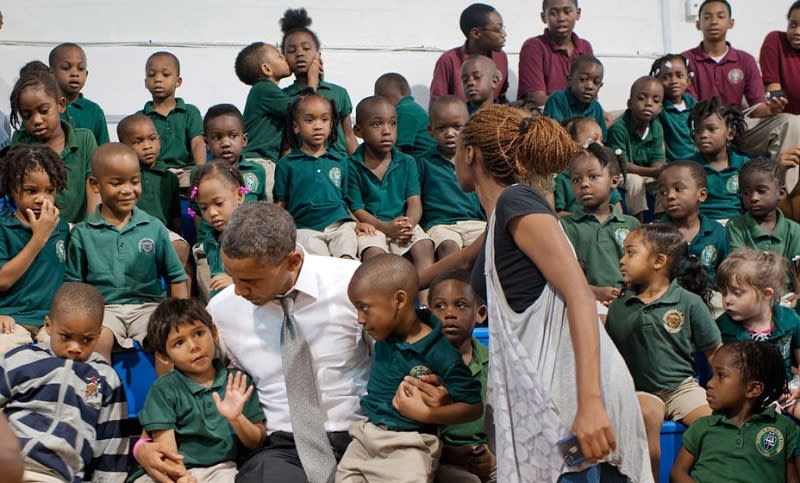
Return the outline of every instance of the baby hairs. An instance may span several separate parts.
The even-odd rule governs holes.
[[[279,22],[283,33],[283,37],[281,41],[281,52],[285,54],[285,45],[287,37],[292,34],[298,32],[303,32],[309,34],[312,38],[318,51],[320,47],[320,41],[316,34],[308,28],[311,24],[312,20],[304,7],[299,9],[287,9]]]
[[[770,288],[774,291],[773,301],[777,301],[783,295],[788,271],[788,262],[785,258],[770,251],[761,251],[750,248],[739,248],[733,252],[721,263],[716,272],[716,283],[721,292],[725,293],[737,286],[748,286],[756,289],[761,299],[761,294],[765,289]]]
[[[32,88],[41,87],[45,93],[57,101],[63,96],[53,76],[48,72],[34,70],[24,74],[18,79],[13,88],[10,97],[11,112],[10,113],[10,123],[15,129],[19,129],[21,122],[21,117],[19,112],[20,106],[20,98],[22,93],[25,89]]]
[[[0,167],[0,178],[2,178],[2,193],[11,197],[22,187],[26,176],[31,172],[40,170],[46,173],[57,192],[62,191],[66,186],[66,169],[59,155],[46,145],[36,146],[20,144],[10,148],[6,154]]]
[[[714,97],[698,102],[691,111],[688,120],[689,129],[693,135],[702,121],[715,114],[719,115],[725,122],[729,130],[733,130],[734,135],[730,144],[734,147],[738,146],[747,128],[743,113],[738,109],[731,106],[722,106],[718,97]]]

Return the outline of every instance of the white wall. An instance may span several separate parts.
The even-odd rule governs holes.
[[[109,0],[73,0],[65,3],[48,0],[13,0],[0,5],[5,22],[0,34],[0,109],[8,113],[8,98],[20,66],[32,58],[47,61],[48,50],[61,41],[73,41],[86,46],[90,73],[84,93],[103,107],[109,117],[115,119],[140,109],[149,96],[143,85],[145,58],[155,50],[171,50],[181,59],[183,83],[177,94],[203,111],[215,103],[230,102],[242,108],[248,89],[236,79],[233,69],[235,54],[250,41],[280,42],[278,20],[285,9],[299,4],[260,0],[140,0],[134,3]],[[326,78],[348,89],[354,104],[371,93],[375,78],[387,71],[398,71],[408,78],[419,104],[427,105],[428,87],[435,62],[441,52],[464,42],[458,27],[458,16],[469,1],[386,0],[377,3],[354,0],[305,0],[316,30],[322,42]],[[653,59],[667,51],[679,52],[699,44],[700,35],[685,17],[685,0],[581,0],[583,16],[576,29],[579,35],[590,40],[606,66],[606,77],[600,100],[608,110],[624,108],[629,86],[636,77],[646,74]],[[728,35],[732,44],[757,56],[763,37],[771,30],[784,29],[789,0],[732,0],[736,26]],[[542,33],[539,0],[486,0],[502,13],[508,34],[505,51],[509,54],[511,95],[515,97],[519,48],[526,38]]]

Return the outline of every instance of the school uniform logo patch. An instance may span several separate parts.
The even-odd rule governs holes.
[[[702,249],[700,258],[701,262],[705,266],[712,266],[715,261],[716,261],[717,257],[717,250],[715,246],[711,245],[707,245]]]
[[[155,248],[155,243],[152,239],[148,238],[144,238],[139,241],[138,247],[139,253],[144,253],[149,254],[153,252]]]
[[[733,68],[735,69],[730,70],[728,74],[728,79],[731,84],[738,84],[744,80],[744,74],[742,70],[738,68]]]
[[[58,240],[55,245],[55,249],[56,255],[58,259],[61,263],[65,263],[66,257],[64,240]]]
[[[330,168],[328,175],[330,180],[337,188],[341,188],[342,176],[341,169],[337,167]]]
[[[734,175],[729,178],[726,183],[726,190],[730,193],[734,194],[739,192],[739,184],[738,175]]]
[[[676,309],[669,309],[664,315],[662,319],[666,330],[671,333],[676,333],[680,332],[685,321],[685,317],[683,313]]]
[[[251,192],[257,191],[259,183],[256,175],[252,173],[243,173],[244,186]]]
[[[784,444],[784,437],[780,430],[774,427],[769,426],[762,429],[756,436],[756,447],[760,454],[765,457],[769,457],[777,455],[782,451]]]
[[[623,245],[625,240],[629,234],[630,233],[630,229],[626,228],[619,228],[615,230],[614,235],[615,239],[620,246],[622,246]]]

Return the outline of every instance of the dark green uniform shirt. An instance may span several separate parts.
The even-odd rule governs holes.
[[[607,128],[604,117],[602,107],[598,101],[594,100],[587,105],[581,104],[568,87],[567,89],[553,92],[548,98],[545,107],[544,114],[560,123],[569,118],[575,116],[583,116],[594,119],[601,127],[604,140],[607,135]]]
[[[628,162],[632,162],[637,165],[647,167],[664,161],[665,157],[664,150],[664,133],[661,123],[657,118],[652,120],[649,127],[649,131],[644,139],[637,133],[635,125],[630,108],[621,117],[616,120],[608,130],[607,144],[610,148],[622,150]]]
[[[338,85],[321,80],[316,91],[318,94],[334,102],[340,121],[336,127],[337,137],[336,142],[327,146],[328,149],[334,151],[344,157],[348,156],[348,154],[345,136],[341,123],[341,119],[348,117],[352,113],[353,107],[350,97],[346,89]],[[283,89],[286,94],[293,98],[303,89],[296,80],[293,84]]]
[[[475,446],[488,443],[488,438],[485,428],[484,422],[486,406],[486,390],[489,367],[489,355],[488,348],[482,344],[474,337],[472,337],[473,357],[468,367],[474,379],[480,382],[481,386],[481,396],[484,403],[484,413],[480,418],[472,422],[455,425],[449,425],[441,427],[440,437],[446,444],[456,446]]]
[[[109,137],[105,115],[102,109],[99,105],[85,97],[81,93],[76,101],[67,104],[66,112],[61,114],[61,120],[68,120],[74,127],[87,129],[92,132],[98,145],[109,142]]]
[[[166,227],[155,218],[135,206],[129,222],[120,230],[106,221],[100,214],[101,205],[87,220],[73,227],[67,252],[67,264],[65,280],[89,283],[96,287],[104,297],[106,304],[138,304],[158,301],[167,296],[160,279],[164,277],[169,285],[186,280],[186,273],[171,244]]]
[[[720,223],[698,212],[700,223],[700,228],[697,234],[689,244],[688,253],[697,257],[709,277],[709,281],[713,289],[716,289],[715,276],[716,270],[728,255],[730,251],[727,230]],[[667,223],[672,224],[671,219],[665,215],[662,220]]]
[[[720,332],[710,312],[700,297],[680,287],[675,280],[660,298],[645,304],[632,289],[610,304],[606,320],[607,332],[616,345],[631,372],[636,390],[650,392],[673,389],[686,379],[695,375],[693,352],[698,351],[702,352],[716,347],[720,342]]]
[[[692,159],[696,152],[694,140],[689,129],[688,122],[689,116],[693,107],[698,103],[691,95],[684,93],[683,98],[685,105],[685,109],[681,111],[668,99],[664,99],[663,104],[663,108],[659,116],[663,128],[667,161],[682,160]]]
[[[285,129],[289,105],[294,99],[284,92],[279,86],[269,79],[262,79],[250,88],[243,114],[245,122],[245,129],[248,135],[248,142],[244,153],[246,157],[258,157],[273,161],[278,159],[282,139]]]
[[[459,221],[476,220],[484,221],[485,217],[477,196],[474,192],[464,193],[461,189],[456,178],[454,163],[439,152],[435,144],[434,147],[417,158],[417,164],[421,189],[423,209],[423,214],[420,224],[424,230],[428,230],[432,227],[438,225],[452,225]]]
[[[559,212],[563,211],[574,212],[583,209],[582,205],[575,198],[569,171],[568,169],[556,175],[555,180],[554,195],[556,211]],[[610,200],[610,205],[615,205],[620,202],[622,198],[618,190],[616,188],[611,191]]]
[[[346,196],[353,212],[362,209],[384,222],[388,222],[400,216],[404,216],[406,201],[411,196],[421,195],[417,162],[410,156],[399,151],[393,147],[391,152],[392,159],[381,181],[364,163],[364,145],[362,144],[349,158]]]
[[[595,286],[621,287],[623,283],[619,262],[624,253],[623,244],[628,234],[640,225],[636,218],[620,213],[617,208],[612,206],[612,212],[605,221],[601,223],[594,214],[586,213],[581,209],[571,214],[560,218],[562,225],[576,252],[577,257],[583,264],[589,284]]]
[[[371,423],[378,425],[384,425],[391,431],[419,431],[430,432],[436,428],[404,417],[392,406],[392,400],[400,383],[413,367],[424,366],[438,376],[454,402],[463,402],[469,404],[482,403],[480,382],[473,377],[459,353],[451,344],[441,330],[441,323],[429,310],[420,309],[416,312],[420,319],[431,327],[432,332],[414,343],[403,342],[392,336],[383,341],[376,341],[366,394],[361,401],[361,406]]]
[[[0,315],[12,317],[17,324],[36,326],[43,326],[44,318],[49,312],[50,304],[56,291],[63,282],[66,257],[66,247],[69,231],[68,223],[62,218],[50,236],[47,242],[21,277],[5,292],[0,291]],[[22,222],[11,212],[0,216],[0,268],[18,255],[30,241],[33,234],[31,228]]]
[[[330,151],[316,158],[299,150],[295,150],[278,161],[275,172],[274,201],[287,202],[287,211],[292,215],[298,228],[321,231],[326,227],[340,220],[351,219],[344,198],[344,189],[348,175],[348,162],[335,152]]]
[[[415,158],[431,149],[436,147],[436,141],[430,136],[428,131],[429,121],[428,114],[421,106],[417,104],[412,96],[405,96],[400,100],[396,106],[397,118],[397,137],[396,146]]]
[[[150,167],[140,165],[141,173],[141,194],[136,206],[150,215],[156,218],[171,230],[171,224],[174,219],[180,217],[179,181],[176,175],[167,170],[163,162],[159,160]]]
[[[185,103],[182,98],[176,98],[176,106],[165,116],[154,110],[151,101],[146,102],[143,108],[139,113],[146,115],[153,121],[160,138],[161,146],[159,158],[168,168],[183,168],[195,164],[191,148],[191,140],[197,136],[203,136],[203,123],[202,116],[198,108],[193,105]]]
[[[726,227],[731,250],[743,247],[748,247],[764,251],[771,251],[790,260],[795,256],[800,255],[800,224],[784,217],[781,210],[777,210],[777,221],[774,230],[770,233],[765,233],[759,226],[757,222],[749,212],[730,219]]]
[[[706,163],[702,153],[696,153],[691,159],[701,164],[706,170],[708,197],[700,206],[700,212],[716,220],[732,218],[742,213],[739,192],[738,171],[748,159],[728,149],[729,166],[721,171],[716,170]]]

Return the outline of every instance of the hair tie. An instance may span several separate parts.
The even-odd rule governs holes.
[[[527,117],[522,119],[519,130],[521,135],[526,135],[530,130],[532,124],[533,118],[534,117]]]
[[[195,218],[197,216],[196,214],[191,208],[187,207],[186,212],[191,218]]]
[[[244,186],[240,186],[237,191],[241,194],[245,195],[249,193],[250,191],[250,189]]]
[[[198,186],[194,186],[191,191],[190,195],[190,199],[193,200],[196,196],[198,192]]]

